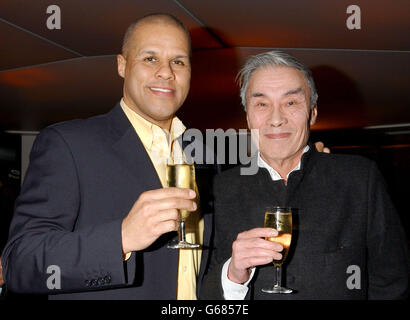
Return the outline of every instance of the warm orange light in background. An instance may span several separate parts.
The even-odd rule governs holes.
[[[56,76],[49,72],[44,68],[24,68],[26,69],[17,70],[10,72],[0,73],[0,85],[16,87],[30,88],[31,87],[43,87],[48,84],[52,82],[56,81]]]

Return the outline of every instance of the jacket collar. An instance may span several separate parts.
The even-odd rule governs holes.
[[[139,184],[143,185],[148,190],[161,188],[161,183],[153,165],[142,143],[122,109],[119,103],[107,114],[107,116],[109,123],[113,151],[120,160],[128,169],[137,180]]]

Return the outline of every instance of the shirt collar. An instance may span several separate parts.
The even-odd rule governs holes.
[[[179,118],[175,116],[172,120],[170,132],[171,134],[169,138],[168,132],[157,125],[152,123],[145,119],[129,107],[122,97],[120,104],[124,112],[127,116],[138,135],[142,142],[145,147],[149,150],[151,150],[153,141],[155,136],[160,135],[166,135],[166,137],[171,139],[168,141],[173,141],[182,135],[186,129],[186,128],[182,122]]]
[[[273,181],[281,180],[282,178],[279,173],[263,160],[260,155],[260,153],[258,150],[257,158],[257,162],[259,167],[262,168],[266,168],[268,171]],[[287,180],[291,172],[292,173],[294,171],[300,170],[301,162],[302,161],[299,161],[296,167],[287,174],[286,179]],[[305,145],[307,146],[305,147],[302,154],[306,153],[310,148],[309,145]]]

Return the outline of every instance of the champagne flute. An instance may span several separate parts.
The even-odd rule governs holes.
[[[167,185],[170,187],[188,188],[193,190],[197,192],[196,184],[195,179],[195,168],[193,163],[189,163],[184,159],[180,159],[180,161],[175,161],[174,159],[170,159],[167,163],[166,175],[167,177]],[[197,248],[201,245],[197,244],[193,244],[186,241],[186,237],[185,224],[191,212],[187,210],[178,210],[179,214],[179,218],[178,241],[172,241],[168,244],[168,248],[176,249],[181,248]]]
[[[264,227],[275,228],[278,232],[278,236],[266,238],[266,240],[278,242],[283,246],[282,257],[280,260],[274,260],[273,263],[275,271],[274,274],[274,285],[263,289],[261,290],[266,293],[271,293],[286,294],[294,292],[292,289],[286,288],[281,286],[282,265],[286,258],[288,253],[291,241],[292,235],[292,212],[291,208],[279,207],[269,207],[265,213]]]

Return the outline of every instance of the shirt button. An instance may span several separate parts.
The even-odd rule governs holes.
[[[187,267],[185,265],[183,268],[183,272],[186,273],[187,271]]]

